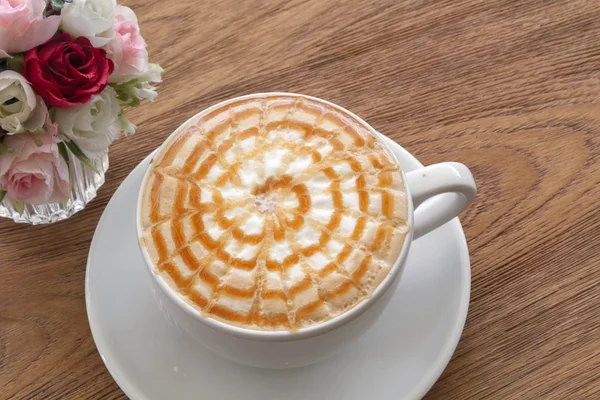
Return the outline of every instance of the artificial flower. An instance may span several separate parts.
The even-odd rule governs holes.
[[[73,141],[84,153],[90,159],[98,159],[107,153],[109,145],[121,134],[121,123],[119,118],[120,108],[115,92],[111,87],[106,87],[102,93],[91,98],[89,102],[71,108],[57,109],[55,115],[55,120],[58,124],[61,134],[66,140]]]
[[[21,201],[36,205],[59,201],[67,199],[70,193],[68,165],[59,153],[58,146],[57,127],[47,118],[43,133],[37,134],[20,134],[5,137],[2,144],[4,149],[0,161],[0,190],[6,191],[8,197],[17,201]]]
[[[46,107],[40,96],[37,96],[34,91],[24,77],[20,74],[14,71],[7,70],[0,72],[0,128],[9,135],[20,133],[27,131],[36,131],[44,125],[48,112]]]
[[[59,108],[65,108],[88,102],[92,96],[101,93],[107,85],[109,75],[114,71],[113,62],[107,58],[104,50],[93,47],[88,39],[84,37],[72,39],[68,34],[64,33],[29,51],[26,55],[24,65],[24,76],[47,104]]]
[[[135,107],[139,105],[142,100],[146,99],[152,101],[157,97],[156,87],[151,84],[156,83],[160,83],[163,70],[158,64],[149,64],[148,69],[137,77],[129,81],[113,85],[117,93],[119,99],[123,105]]]
[[[61,17],[57,15],[51,16],[44,18],[43,14],[47,3],[43,0],[0,0],[0,59],[9,57],[13,54],[27,51],[43,43],[51,38],[56,32],[61,21]]]
[[[113,14],[114,10],[114,4],[112,0],[74,0],[69,3],[65,3],[61,13],[62,18],[61,29],[72,36],[77,37],[83,36],[90,40],[93,46],[98,48],[107,45],[115,36],[113,26],[115,19]]]
[[[108,57],[115,63],[115,69],[109,78],[109,82],[116,83],[128,81],[138,76],[147,70],[148,66],[148,54],[146,50],[146,44],[140,32],[136,15],[130,8],[116,5],[114,11],[116,20],[113,26],[115,37],[105,47]]]

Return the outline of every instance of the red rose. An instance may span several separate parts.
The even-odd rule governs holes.
[[[48,105],[60,108],[65,108],[88,102],[92,96],[100,93],[106,87],[108,79],[114,68],[113,62],[107,58],[104,50],[93,47],[88,39],[84,37],[79,37],[73,40],[68,34],[64,33],[49,40],[45,43],[28,51],[25,57],[23,74],[37,92]]]

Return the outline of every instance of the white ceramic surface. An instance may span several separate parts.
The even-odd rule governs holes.
[[[447,364],[458,342],[467,314],[470,289],[470,267],[467,247],[460,223],[456,219],[413,243],[399,287],[382,316],[352,348],[319,364],[298,369],[275,371],[245,367],[219,357],[200,347],[170,321],[165,320],[151,292],[151,281],[136,243],[135,214],[137,193],[149,161],[149,156],[126,179],[110,201],[99,223],[91,246],[86,277],[86,301],[89,321],[96,345],[109,371],[128,396],[133,399],[169,399],[228,398],[261,399],[355,399],[374,398],[417,399],[422,397],[437,379]],[[414,157],[390,141],[393,151],[398,155],[404,170],[409,171],[422,167]]]
[[[171,319],[197,341],[214,352],[228,359],[246,365],[264,368],[282,369],[306,366],[326,359],[350,346],[371,327],[387,306],[397,288],[413,240],[437,228],[460,214],[473,200],[476,194],[475,182],[468,168],[460,163],[445,162],[407,172],[403,177],[407,192],[407,223],[410,228],[401,251],[390,271],[370,296],[350,309],[330,320],[294,331],[263,331],[234,326],[205,316],[187,302],[157,273],[145,246],[139,246],[154,284],[154,294],[167,318]],[[352,118],[374,135],[384,137],[362,119],[346,109],[325,100],[300,94],[272,92],[247,95],[223,101],[198,113],[174,131],[157,152],[156,158],[160,159],[191,121],[238,102],[271,96],[294,97],[324,104]],[[144,190],[140,190],[137,210],[137,231],[140,238],[143,234],[141,215]],[[142,188],[146,186],[150,172],[148,169],[142,182]],[[395,154],[400,163],[405,155]]]

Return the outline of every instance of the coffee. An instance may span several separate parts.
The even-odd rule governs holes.
[[[380,140],[356,119],[326,103],[300,96],[280,95],[241,100],[201,115],[183,126],[154,159],[143,190],[141,215],[142,243],[154,265],[154,269],[180,297],[206,316],[229,324],[257,330],[296,330],[332,319],[369,297],[391,270],[403,246],[408,229],[408,206],[406,190],[398,164]]]

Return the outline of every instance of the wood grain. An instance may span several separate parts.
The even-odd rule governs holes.
[[[325,98],[352,110],[412,152],[425,164],[451,160],[470,165],[479,186],[479,196],[462,218],[470,248],[472,264],[472,300],[465,330],[453,359],[426,399],[600,399],[600,3],[596,1],[422,0],[365,2],[359,1],[194,1],[122,0],[137,12],[152,59],[166,68],[159,99],[128,114],[138,126],[138,135],[120,141],[111,149],[111,167],[97,199],[71,220],[50,226],[31,227],[0,220],[0,399],[118,399],[125,398],[104,367],[90,335],[84,304],[84,277],[87,253],[94,229],[109,198],[133,167],[191,115],[211,104],[237,95],[272,90],[299,92]]]

